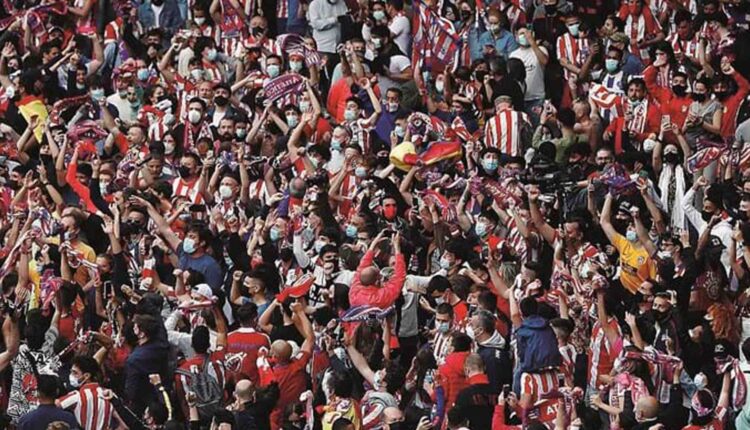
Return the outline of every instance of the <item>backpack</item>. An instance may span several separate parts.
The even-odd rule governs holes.
[[[196,399],[196,403],[201,422],[210,422],[215,412],[221,409],[221,405],[223,396],[223,389],[218,380],[215,369],[211,365],[211,361],[210,356],[205,359],[200,372],[196,373],[178,368],[175,373],[181,375],[189,376],[189,383],[185,390],[195,393]]]

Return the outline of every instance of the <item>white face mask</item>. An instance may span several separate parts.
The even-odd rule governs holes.
[[[197,124],[200,120],[201,118],[201,114],[199,111],[195,110],[190,110],[188,113],[188,118],[189,122],[193,124]]]
[[[203,70],[199,69],[194,69],[189,72],[194,80],[197,81],[201,80],[203,76]]]
[[[76,378],[75,377],[74,375],[70,374],[69,377],[69,383],[71,387],[76,388],[80,387],[81,385],[81,381]]]
[[[206,18],[204,17],[198,17],[194,18],[195,23],[200,26],[204,24],[206,22]]]
[[[219,188],[219,193],[222,199],[227,199],[231,198],[232,194],[232,189],[230,186],[226,185],[221,185]]]

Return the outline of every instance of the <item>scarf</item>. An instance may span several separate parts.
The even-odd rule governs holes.
[[[610,394],[610,396],[615,395],[619,397],[624,395],[626,391],[630,390],[631,398],[634,405],[636,404],[641,397],[649,396],[648,390],[643,380],[637,377],[633,376],[626,372],[617,375],[614,379],[614,390]],[[616,406],[611,400],[610,405]]]
[[[660,199],[664,208],[670,210],[671,214],[671,219],[670,223],[673,230],[684,227],[684,213],[682,209],[682,205],[677,202],[682,202],[685,191],[685,177],[683,167],[680,165],[673,166],[670,164],[664,163],[659,179]],[[671,209],[668,205],[669,197],[669,185],[674,178],[675,184],[675,191],[674,202],[676,203]]]
[[[740,367],[739,360],[731,357],[731,356],[723,359],[715,358],[717,373],[718,375],[722,375],[727,372],[730,372],[731,379],[735,382],[732,387],[732,407],[737,411],[742,409],[745,404],[748,389],[746,379]]]
[[[625,353],[624,357],[628,359],[643,359],[650,365],[652,378],[658,398],[661,403],[668,403],[670,399],[670,387],[672,383],[675,371],[681,360],[677,357],[662,353],[650,347],[642,352],[631,351]]]

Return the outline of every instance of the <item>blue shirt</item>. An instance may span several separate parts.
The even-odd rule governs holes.
[[[375,131],[378,137],[379,138],[390,146],[390,135],[395,127],[396,116],[409,113],[400,106],[397,111],[392,113],[387,110],[386,106],[383,106],[382,112],[379,116],[375,126]]]
[[[49,424],[56,421],[61,421],[67,423],[72,430],[80,428],[78,423],[75,417],[72,413],[59,408],[53,405],[40,405],[34,410],[20,417],[18,423],[17,430],[31,430],[46,429]]]
[[[475,37],[477,33],[476,31],[470,32],[469,37],[471,57],[472,61],[483,58],[483,48],[487,45],[491,45],[495,47],[498,55],[507,59],[510,53],[518,48],[518,45],[512,33],[509,32],[502,28],[499,34],[496,38],[488,31],[483,32],[472,44],[473,36]]]
[[[149,374],[160,374],[163,381],[167,381],[168,354],[169,350],[168,344],[162,341],[154,340],[142,345],[137,346],[127,358],[125,366],[125,397],[132,406],[133,410],[139,417],[151,400],[157,400],[156,391],[149,381]]]
[[[202,256],[195,258],[185,252],[181,243],[177,250],[177,255],[179,259],[179,268],[184,271],[189,269],[201,273],[204,277],[207,283],[212,289],[214,294],[218,294],[222,289],[224,275],[220,265],[215,259],[207,254],[203,254]]]
[[[640,59],[626,51],[622,54],[624,54],[624,59],[622,67],[623,74],[630,76],[637,75],[641,75],[644,69],[644,65],[642,63]]]

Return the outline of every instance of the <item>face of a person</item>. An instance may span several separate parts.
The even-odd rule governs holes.
[[[632,100],[637,100],[639,101],[643,99],[645,95],[644,89],[641,85],[633,84],[635,85],[630,85],[628,88],[628,97]]]
[[[212,84],[208,82],[204,82],[199,85],[198,92],[199,97],[205,100],[212,100],[213,98],[213,91]]]

